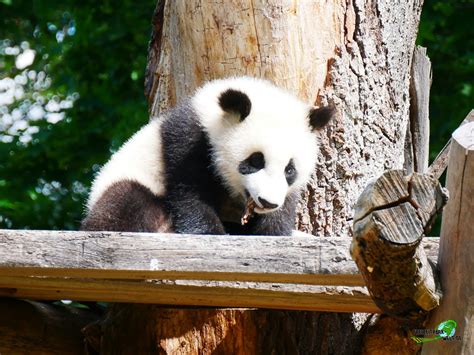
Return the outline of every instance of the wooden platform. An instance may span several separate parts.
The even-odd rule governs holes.
[[[287,237],[239,236],[214,236],[102,232],[32,231],[0,230],[0,296],[34,299],[70,299],[88,301],[151,303],[174,305],[225,307],[249,307],[344,312],[380,312],[370,298],[355,264],[349,254],[350,238],[322,238],[307,236]],[[424,238],[424,249],[432,261],[436,260],[438,249],[438,238]]]

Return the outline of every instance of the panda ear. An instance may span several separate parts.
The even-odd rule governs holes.
[[[251,109],[251,102],[248,96],[244,93],[238,90],[232,89],[228,89],[220,95],[218,100],[219,104],[223,111],[230,113],[235,113],[240,115],[240,119],[241,123],[249,114]]]
[[[331,119],[334,115],[336,111],[334,106],[325,106],[323,107],[315,108],[311,108],[309,114],[309,122],[311,127],[313,131],[318,130],[324,127]]]

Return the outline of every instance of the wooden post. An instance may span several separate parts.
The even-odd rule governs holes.
[[[453,341],[440,340],[423,344],[423,354],[472,354],[474,350],[474,280],[472,273],[474,266],[474,223],[472,219],[474,211],[474,121],[460,127],[453,133],[450,153],[447,180],[447,187],[450,193],[450,199],[443,214],[438,262],[441,272],[441,279],[444,295],[440,307],[434,310],[425,329],[436,329],[440,323],[446,320],[453,320],[458,323]],[[460,340],[455,337],[460,335]]]
[[[427,312],[439,305],[440,295],[439,285],[435,282],[435,271],[429,262],[420,243],[435,216],[445,204],[447,197],[439,182],[428,175],[415,173],[405,177],[403,171],[389,171],[368,185],[360,197],[355,207],[354,226],[354,234],[351,246],[351,253],[365,280],[370,293],[376,304],[387,314],[415,322],[426,316]]]

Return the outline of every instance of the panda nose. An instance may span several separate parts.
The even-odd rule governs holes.
[[[262,206],[264,208],[269,209],[273,209],[279,206],[276,204],[271,203],[263,198],[259,197],[258,200]]]

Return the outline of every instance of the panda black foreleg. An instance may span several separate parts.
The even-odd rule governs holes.
[[[287,236],[291,236],[292,232],[295,227],[297,196],[288,195],[286,199],[284,205],[278,210],[274,212],[266,214],[257,214],[252,217],[247,225],[248,234],[255,235],[266,235]]]
[[[175,185],[172,190],[168,193],[167,205],[171,216],[173,227],[176,233],[205,234],[226,234],[223,224],[219,217],[211,199],[199,192],[194,187],[180,184],[182,185]]]

